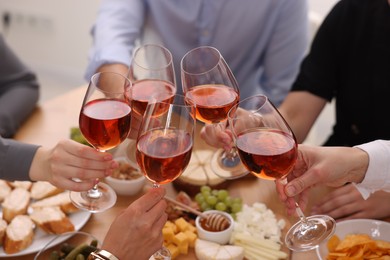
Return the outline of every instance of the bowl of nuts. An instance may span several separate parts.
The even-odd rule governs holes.
[[[105,178],[105,182],[113,188],[118,195],[122,195],[129,196],[137,194],[141,191],[145,184],[145,178],[139,169],[137,165],[130,161],[125,157],[119,157],[114,159],[119,163],[119,167],[114,171],[112,175]]]

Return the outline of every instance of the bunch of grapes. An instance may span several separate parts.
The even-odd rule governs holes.
[[[202,211],[213,210],[217,210],[226,212],[231,214],[235,218],[236,213],[240,212],[242,208],[242,198],[232,198],[227,190],[223,189],[213,189],[208,186],[201,186],[200,191],[195,197],[195,201],[197,202],[199,206]]]
[[[71,127],[70,132],[70,138],[75,141],[85,145],[91,146],[86,139],[85,139],[80,130],[78,127]]]

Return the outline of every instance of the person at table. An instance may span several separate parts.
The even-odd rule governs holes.
[[[94,148],[66,139],[60,141],[53,147],[49,148],[36,145],[28,144],[11,139],[3,138],[0,135],[0,178],[7,180],[20,180],[47,181],[56,186],[67,190],[82,191],[92,188],[96,179],[111,175],[114,169],[118,168],[118,163],[113,160],[113,156],[109,153],[98,152]],[[81,182],[73,181],[73,178],[81,179]]]
[[[7,138],[12,138],[18,129],[24,121],[32,112],[36,107],[39,97],[39,86],[36,74],[25,65],[8,45],[4,39],[2,34],[0,32],[0,55],[1,59],[0,66],[0,136]]]
[[[390,48],[390,0],[341,0],[335,6],[322,23],[315,36],[309,53],[302,62],[299,74],[284,102],[279,106],[279,110],[291,127],[296,136],[298,142],[303,142],[325,105],[334,98],[336,102],[336,121],[333,132],[324,145],[329,146],[351,146],[379,139],[390,140],[390,121],[383,117],[383,111],[388,111],[389,107],[387,98],[390,94]],[[363,217],[381,219],[390,216],[390,204],[383,205],[383,200],[390,200],[390,194],[382,191],[378,191],[365,201],[354,186],[348,184],[337,189],[322,199],[313,209],[312,214],[327,214],[338,220]],[[202,135],[210,144],[216,145],[216,140],[211,133],[212,129],[204,129]]]
[[[298,71],[300,63],[306,51],[308,41],[307,0],[294,0],[259,1],[255,0],[233,1],[184,0],[180,1],[170,0],[158,1],[102,0],[97,19],[92,30],[93,40],[93,46],[90,52],[89,61],[86,73],[86,79],[90,79],[93,74],[99,71],[112,70],[127,75],[132,53],[137,41],[142,40],[163,45],[172,52],[178,87],[177,91],[181,92],[180,81],[180,61],[187,51],[202,45],[209,45],[217,48],[224,57],[232,70],[239,84],[241,99],[261,92],[266,95],[276,104],[280,104],[287,94]],[[151,31],[155,38],[143,39],[144,34],[150,35]]]
[[[342,186],[348,183],[352,183],[361,194],[364,199],[366,199],[377,191],[382,190],[388,193],[390,192],[390,141],[384,140],[377,140],[352,147],[321,147],[305,145],[299,145],[299,154],[295,165],[292,172],[288,176],[288,184],[284,186],[279,183],[277,186],[280,197],[286,204],[289,214],[295,213],[295,206],[294,197],[300,195],[299,202],[301,207],[305,207],[308,201],[307,192],[310,187],[321,184],[336,187]],[[381,208],[387,204],[382,202]],[[374,211],[380,209],[372,208]]]

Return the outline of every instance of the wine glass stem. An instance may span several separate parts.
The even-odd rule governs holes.
[[[98,186],[99,180],[98,177],[95,181],[95,184],[92,189],[88,190],[87,196],[90,198],[95,199],[97,199],[101,197],[102,195],[103,194],[99,191]]]
[[[296,202],[295,201],[296,211],[296,212],[301,221],[304,225],[308,225],[308,222],[303,212],[299,206],[300,205]]]

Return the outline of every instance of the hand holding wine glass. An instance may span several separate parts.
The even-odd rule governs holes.
[[[128,102],[126,94],[131,87],[131,82],[125,77],[120,74],[112,72],[101,72],[92,76],[82,104],[79,120],[80,131],[88,142],[98,151],[104,152],[117,146],[126,139],[130,128],[130,115],[131,109]],[[90,190],[83,192],[71,192],[70,197],[73,203],[79,208],[88,210],[92,212],[98,212],[103,211],[113,206],[116,201],[116,193],[106,184],[102,183],[97,179],[94,187]]]
[[[239,102],[239,90],[237,82],[229,67],[219,51],[213,47],[207,46],[202,46],[191,50],[185,54],[181,61],[181,74],[183,91],[187,101],[188,99],[196,105],[196,118],[200,121],[224,129],[227,121],[227,114],[230,108]],[[216,152],[215,156],[211,159],[211,165],[215,173],[219,176],[225,179],[235,179],[247,174],[247,170],[241,166],[240,160],[234,148],[228,152],[222,149]]]
[[[229,124],[240,158],[247,169],[254,175],[259,178],[269,180],[278,180],[286,183],[288,174],[292,171],[297,158],[298,148],[294,134],[287,123],[275,107],[269,101],[267,97],[263,95],[257,95],[245,99],[241,101],[228,112]],[[286,244],[291,250],[298,251],[303,251],[310,250],[318,246],[320,242],[332,235],[335,227],[335,222],[331,217],[323,215],[317,215],[305,217],[297,202],[296,205],[296,211],[300,221],[293,225],[286,235],[285,240]]]

